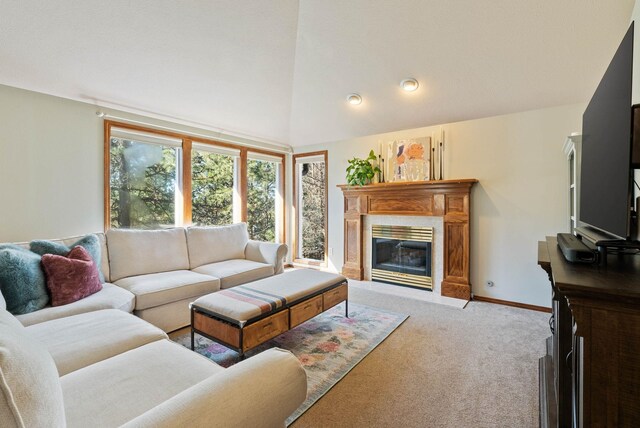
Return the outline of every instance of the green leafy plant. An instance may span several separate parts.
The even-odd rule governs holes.
[[[370,183],[376,173],[381,171],[378,166],[373,166],[372,161],[377,160],[373,150],[371,150],[368,157],[365,159],[354,158],[348,161],[349,165],[346,170],[347,173],[346,178],[348,185],[358,185],[362,186]]]

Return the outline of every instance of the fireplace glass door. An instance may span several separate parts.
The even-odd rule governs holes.
[[[432,241],[433,229],[428,227],[388,226],[373,225],[372,230],[372,280],[395,284],[417,287],[432,290]]]

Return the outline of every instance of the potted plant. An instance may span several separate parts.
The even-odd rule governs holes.
[[[368,157],[365,159],[354,158],[348,161],[349,165],[346,170],[347,173],[346,178],[348,185],[358,185],[362,186],[368,184],[370,184],[375,174],[381,171],[378,166],[374,166],[371,162],[377,160],[373,150],[371,150]]]

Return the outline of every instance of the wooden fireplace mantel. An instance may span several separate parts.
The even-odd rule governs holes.
[[[444,229],[444,270],[440,293],[445,296],[470,300],[471,286],[469,276],[470,247],[469,242],[470,193],[472,186],[479,180],[473,179],[405,182],[397,182],[360,186],[338,185],[344,196],[344,260],[342,274],[351,279],[362,280],[364,276],[363,257],[363,215],[402,215],[443,217]]]

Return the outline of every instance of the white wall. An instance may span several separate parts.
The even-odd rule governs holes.
[[[568,231],[568,166],[562,147],[568,134],[581,129],[581,118],[585,105],[579,104],[525,112],[444,125],[447,137],[445,178],[475,178],[479,180],[472,193],[471,234],[471,280],[474,294],[501,299],[543,306],[550,305],[550,289],[546,275],[537,265],[537,242],[546,236]],[[328,149],[329,175],[329,246],[333,251],[329,266],[340,271],[343,260],[343,201],[341,192],[336,185],[345,183],[345,171],[347,160],[355,156],[364,158],[370,149],[378,150],[378,142],[432,135],[438,127],[426,127],[344,141],[296,148],[296,153]],[[492,288],[484,286],[487,280],[493,280],[496,285]]]
[[[112,115],[216,138],[215,133],[131,114],[111,109],[99,108],[93,105],[0,85],[0,242],[25,241],[40,238],[55,238],[103,230],[103,120],[96,115],[96,111],[100,110]],[[270,148],[266,145],[252,142],[257,145]]]
[[[0,87],[0,242],[64,236],[102,230],[103,226],[102,199],[102,158],[102,120],[95,115],[96,109],[89,105],[4,86]]]

